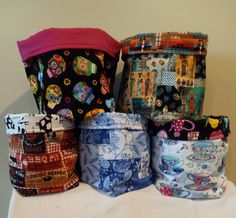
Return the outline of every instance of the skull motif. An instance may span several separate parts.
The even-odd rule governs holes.
[[[37,79],[35,75],[31,75],[28,77],[29,83],[30,81],[30,86],[33,93],[34,94],[36,94],[38,90],[38,86]]]
[[[96,64],[95,64],[89,60],[81,56],[77,56],[73,61],[73,68],[76,73],[76,74],[80,75],[84,75],[89,76],[92,74],[96,74],[97,70],[97,68]]]
[[[61,115],[61,116],[66,118],[69,119],[73,120],[74,119],[73,114],[71,110],[67,108],[65,108],[60,110],[56,113],[60,115]]]
[[[48,61],[48,65],[47,74],[49,78],[57,77],[65,71],[66,67],[66,63],[63,58],[59,55],[55,54],[56,55],[53,55],[51,59]]]
[[[46,99],[48,102],[48,107],[52,109],[61,102],[62,96],[62,92],[59,86],[58,86],[54,84],[47,86],[46,95]]]
[[[90,104],[93,100],[95,98],[93,94],[92,88],[88,86],[85,82],[79,82],[74,86],[73,91],[73,95],[75,99],[79,101],[83,104],[86,103],[86,104]]]

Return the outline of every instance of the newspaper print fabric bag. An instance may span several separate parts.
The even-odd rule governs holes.
[[[110,196],[117,196],[127,192],[143,188],[151,184],[152,182],[152,175],[149,167],[150,163],[149,137],[146,131],[147,130],[146,121],[139,115],[118,113],[112,112],[114,113],[101,113],[90,119],[84,121],[81,126],[80,147],[80,162],[81,180],[93,186],[104,193]]]
[[[176,120],[164,125],[156,125],[156,128],[154,132],[152,130],[152,167],[154,175],[154,183],[158,190],[164,195],[176,197],[196,199],[214,199],[222,197],[227,185],[227,179],[225,175],[225,162],[228,146],[227,137],[229,133],[229,121],[227,117],[223,116],[215,117],[211,116],[196,120]],[[180,135],[176,134],[176,131],[181,132],[181,140]]]
[[[8,114],[5,118],[7,133],[9,136],[9,168],[10,180],[14,188],[23,196],[29,196],[64,191],[75,187],[79,185],[79,179],[75,172],[75,166],[77,159],[77,150],[78,144],[76,136],[74,123],[58,115],[32,114]]]
[[[192,33],[168,32],[166,33],[159,33],[141,34],[130,37],[122,41],[122,59],[125,63],[123,71],[123,76],[121,84],[121,89],[119,99],[118,111],[134,113],[138,113],[148,118],[155,120],[166,120],[177,119],[181,117],[187,117],[196,118],[200,116],[202,111],[205,89],[206,67],[206,57],[208,37],[204,34],[198,33]]]
[[[40,113],[55,114],[59,114],[63,116],[75,120],[77,125],[83,119],[105,111],[113,111],[114,107],[113,88],[117,63],[119,57],[120,43],[118,42],[105,32],[99,29],[87,28],[52,28],[41,31],[25,40],[18,41],[18,47],[23,61],[25,65],[25,70]]]

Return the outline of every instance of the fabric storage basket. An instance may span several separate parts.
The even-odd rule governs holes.
[[[5,118],[7,133],[9,136],[9,168],[10,180],[14,188],[23,196],[28,196],[56,192],[60,192],[75,187],[79,185],[79,181],[78,177],[75,173],[75,164],[77,160],[77,152],[78,142],[77,142],[74,123],[58,115],[30,114],[8,114]]]
[[[85,120],[81,125],[80,146],[80,162],[81,180],[91,185],[106,194],[112,196],[117,196],[130,191],[144,188],[152,183],[152,175],[149,166],[150,162],[149,137],[146,131],[146,120],[142,119],[140,115],[118,113],[112,112],[114,113],[101,113],[90,119]]]
[[[224,116],[209,116],[196,120],[179,119],[162,125],[156,123],[152,123],[150,129],[152,136],[152,167],[154,175],[155,186],[159,189],[162,194],[170,196],[195,199],[210,199],[221,198],[227,185],[227,179],[225,175],[225,158],[228,148],[227,137],[229,133],[229,119]]]
[[[123,71],[119,100],[118,111],[137,113],[154,120],[166,120],[177,119],[181,117],[187,117],[196,118],[201,115],[205,90],[206,66],[206,56],[208,39],[207,35],[201,33],[179,32],[167,32],[165,33],[159,33],[141,34],[130,37],[122,41],[122,59],[125,63]]]
[[[41,31],[23,41],[17,42],[20,53],[25,66],[25,70],[40,113],[55,114],[59,114],[65,117],[73,119],[78,123],[85,117],[89,117],[95,114],[107,111],[112,111],[114,107],[113,90],[113,86],[117,63],[119,57],[120,47],[120,43],[118,42],[105,32],[99,29],[91,28],[52,28]]]

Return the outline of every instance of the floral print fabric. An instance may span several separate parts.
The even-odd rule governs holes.
[[[10,114],[5,117],[6,128],[9,135],[9,166],[10,180],[14,188],[23,196],[27,196],[51,193],[64,191],[70,189],[79,185],[79,179],[74,170],[77,159],[77,149],[78,145],[75,132],[74,125],[71,121],[65,119],[58,115],[28,114]]]
[[[180,136],[178,131],[174,134],[161,126],[156,127],[156,130],[152,137],[152,167],[154,175],[154,184],[162,194],[170,196],[197,199],[208,199],[221,198],[227,185],[227,179],[225,175],[225,164],[226,154],[228,149],[227,136],[229,132],[228,118],[222,116],[217,119],[223,118],[221,124],[220,128],[217,125],[211,126],[212,129],[218,127],[217,133],[220,129],[224,133],[222,133],[216,137],[210,137],[210,125],[206,128],[205,123],[197,120],[191,122],[198,126],[198,131],[194,131],[194,128],[184,130],[190,133],[188,138],[181,132],[185,138],[178,138]],[[174,129],[179,127],[173,126],[176,122],[176,120],[171,122]],[[207,132],[208,133],[208,137],[203,138]],[[201,130],[200,123],[204,124]],[[203,119],[207,121],[208,117]]]
[[[80,159],[80,163],[81,179],[87,183],[95,187],[105,193],[111,196],[117,196],[127,192],[145,187],[151,184],[151,172],[149,167],[150,161],[149,137],[146,131],[146,121],[138,115],[114,113],[101,113],[90,119],[84,121],[81,125],[80,148],[79,147]]]
[[[140,34],[126,39],[122,41],[122,58],[125,63],[123,71],[123,76],[119,100],[118,111],[137,113],[154,120],[169,120],[184,117],[191,117],[197,118],[201,115],[205,90],[206,66],[207,35],[196,33],[183,33],[169,32],[171,33],[149,34]]]

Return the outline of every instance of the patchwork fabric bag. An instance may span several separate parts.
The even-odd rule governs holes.
[[[105,32],[99,29],[91,28],[51,28],[42,31],[32,36],[25,40],[18,41],[18,47],[23,61],[25,65],[25,70],[40,113],[55,114],[59,114],[70,119],[74,119],[77,124],[86,117],[90,117],[98,113],[106,111],[113,111],[114,107],[113,88],[117,63],[119,57],[120,47],[120,43],[118,42]]]
[[[10,180],[13,186],[21,195],[26,196],[58,192],[73,188],[79,185],[79,181],[78,177],[75,173],[75,166],[77,159],[77,152],[78,142],[77,142],[74,123],[58,115],[30,114],[8,114],[5,118],[7,133],[9,136],[9,168]]]
[[[122,41],[122,59],[125,63],[123,71],[119,100],[118,111],[134,113],[138,113],[148,118],[155,120],[166,120],[177,119],[183,117],[197,118],[201,115],[202,111],[205,89],[206,67],[206,56],[208,39],[207,35],[201,33],[179,32],[167,32],[165,33],[159,33],[141,34],[130,37]]]
[[[152,123],[150,128],[152,136],[152,167],[154,175],[154,184],[162,194],[169,196],[196,199],[210,199],[221,198],[227,185],[227,179],[225,175],[225,158],[228,148],[227,137],[229,133],[229,119],[224,116],[208,116],[197,120],[181,119],[172,121],[162,125],[156,123]]]
[[[112,112],[114,113],[101,113],[90,119],[85,120],[81,125],[80,148],[79,147],[80,157],[81,179],[106,194],[112,196],[117,196],[130,191],[144,188],[152,183],[152,175],[149,167],[150,163],[149,137],[146,131],[147,129],[146,120],[142,119],[140,115],[118,113]]]

